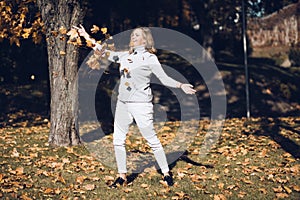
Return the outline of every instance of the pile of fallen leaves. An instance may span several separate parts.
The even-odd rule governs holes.
[[[172,187],[167,187],[162,180],[162,176],[152,167],[139,174],[129,174],[132,179],[131,183],[126,186],[115,189],[109,189],[108,185],[114,180],[117,174],[116,170],[104,165],[101,161],[92,156],[85,146],[53,148],[48,143],[49,124],[28,127],[8,127],[0,129],[0,198],[5,199],[135,199],[212,199],[216,200],[233,199],[300,199],[300,163],[299,159],[300,137],[300,118],[294,117],[275,119],[271,118],[239,119],[227,119],[218,142],[206,157],[200,157],[200,151],[201,145],[209,125],[209,120],[199,120],[200,128],[194,135],[194,140],[178,160],[170,165],[176,184]],[[177,129],[178,123],[168,122],[166,127],[162,127],[158,134],[165,146],[175,138],[171,131]],[[128,150],[137,149],[141,151],[148,151],[149,149],[144,141],[134,139],[132,131],[128,138],[127,144]]]

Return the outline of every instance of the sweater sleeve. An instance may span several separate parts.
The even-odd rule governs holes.
[[[166,74],[157,58],[155,55],[151,55],[148,61],[151,69],[154,75],[159,79],[162,84],[168,87],[171,87],[176,88],[181,83],[171,78]]]
[[[118,51],[105,50],[105,53],[109,53],[108,59],[109,61],[119,63],[119,62],[121,58],[122,57],[128,54],[129,53],[125,51],[121,51],[117,52]],[[101,45],[97,43],[96,44],[94,48],[93,46],[93,50],[100,50],[102,49],[102,45]]]

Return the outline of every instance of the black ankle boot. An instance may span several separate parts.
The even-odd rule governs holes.
[[[115,188],[125,185],[126,181],[127,180],[122,179],[124,178],[118,177],[114,182],[113,184],[109,186],[111,188]]]
[[[174,184],[173,179],[171,175],[166,175],[166,177],[165,175],[163,179],[167,184],[169,186],[173,186]]]

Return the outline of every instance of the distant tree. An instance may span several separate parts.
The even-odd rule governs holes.
[[[247,7],[248,15],[251,17],[260,17],[265,16],[272,13],[277,11],[286,6],[292,3],[296,3],[299,1],[297,0],[245,0],[246,4],[247,2]]]

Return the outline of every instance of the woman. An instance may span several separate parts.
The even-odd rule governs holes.
[[[157,58],[154,54],[156,52],[152,35],[150,29],[145,27],[140,27],[133,30],[130,37],[129,52],[116,52],[105,50],[109,52],[109,60],[120,64],[120,71],[121,75],[120,80],[118,100],[116,107],[114,123],[113,143],[115,152],[119,176],[111,186],[111,187],[115,187],[126,184],[126,175],[127,171],[126,164],[126,154],[125,145],[126,135],[130,125],[134,119],[142,135],[147,141],[153,152],[157,162],[163,174],[163,179],[169,186],[173,186],[173,179],[169,172],[169,168],[164,150],[157,136],[153,126],[153,113],[152,94],[150,86],[150,78],[153,73],[162,83],[164,85],[169,87],[180,88],[187,94],[193,94],[197,91],[194,90],[192,85],[181,83],[167,76]],[[95,40],[91,38],[82,26],[79,27],[81,28],[75,27],[78,31],[79,35],[92,42],[94,45],[93,49],[103,54],[102,46],[95,42]]]

